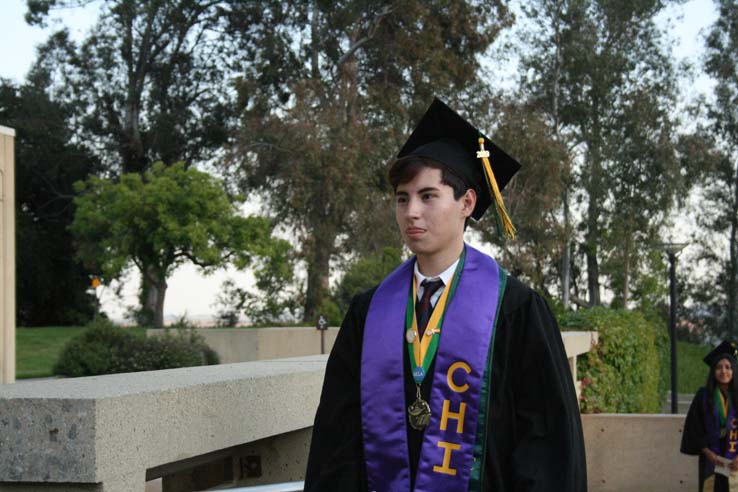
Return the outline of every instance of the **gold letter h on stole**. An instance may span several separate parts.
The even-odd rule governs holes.
[[[453,419],[457,421],[456,430],[457,434],[463,434],[465,412],[467,404],[461,401],[458,412],[452,412],[450,409],[451,400],[446,399],[443,403],[442,413],[440,423],[440,430],[446,431],[448,427],[448,420]],[[434,472],[452,475],[456,476],[457,470],[450,467],[451,455],[452,452],[460,449],[462,445],[443,441],[438,441],[437,446],[444,449],[444,453],[442,465],[433,467]],[[454,383],[453,378],[453,374],[456,369],[463,369],[467,374],[471,372],[471,368],[465,363],[461,362],[456,362],[450,366],[447,375],[447,380],[449,388],[458,393],[462,393],[468,390],[468,385],[459,386]]]

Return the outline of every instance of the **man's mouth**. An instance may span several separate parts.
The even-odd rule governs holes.
[[[405,232],[408,237],[416,237],[421,235],[426,231],[423,229],[415,227],[410,227],[412,228],[407,228]]]

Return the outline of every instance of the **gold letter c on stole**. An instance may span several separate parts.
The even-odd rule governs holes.
[[[451,389],[455,392],[460,393],[467,391],[469,387],[467,382],[460,386],[456,385],[453,379],[454,372],[458,369],[463,369],[467,374],[471,374],[471,367],[466,363],[461,361],[457,361],[450,366],[447,373],[447,383],[450,389]]]

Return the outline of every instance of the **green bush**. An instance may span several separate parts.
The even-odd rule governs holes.
[[[66,344],[53,368],[54,374],[70,377],[76,377],[163,369],[218,364],[219,359],[216,353],[204,342],[203,338],[191,330],[176,330],[176,334],[168,332],[164,335],[147,338],[140,338],[116,326],[109,321],[101,318],[90,323],[83,333],[73,338]]]
[[[139,366],[138,370],[153,370],[219,364],[219,357],[204,341],[196,332],[189,330],[178,330],[174,331],[167,331],[162,335],[147,338],[142,349],[133,356]]]
[[[582,381],[582,398],[581,407],[583,413],[656,413],[660,411],[666,384],[668,353],[668,337],[656,318],[640,312],[597,308],[563,314],[559,321],[563,330],[578,331],[598,331],[599,343],[588,353],[578,358],[578,376]]]

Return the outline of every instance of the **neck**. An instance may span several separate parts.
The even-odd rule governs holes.
[[[418,269],[425,277],[434,277],[439,275],[453,264],[460,256],[463,250],[464,244],[462,239],[459,244],[440,252],[429,255],[417,254]]]
[[[718,382],[718,387],[723,393],[727,393],[729,384],[719,383]]]

